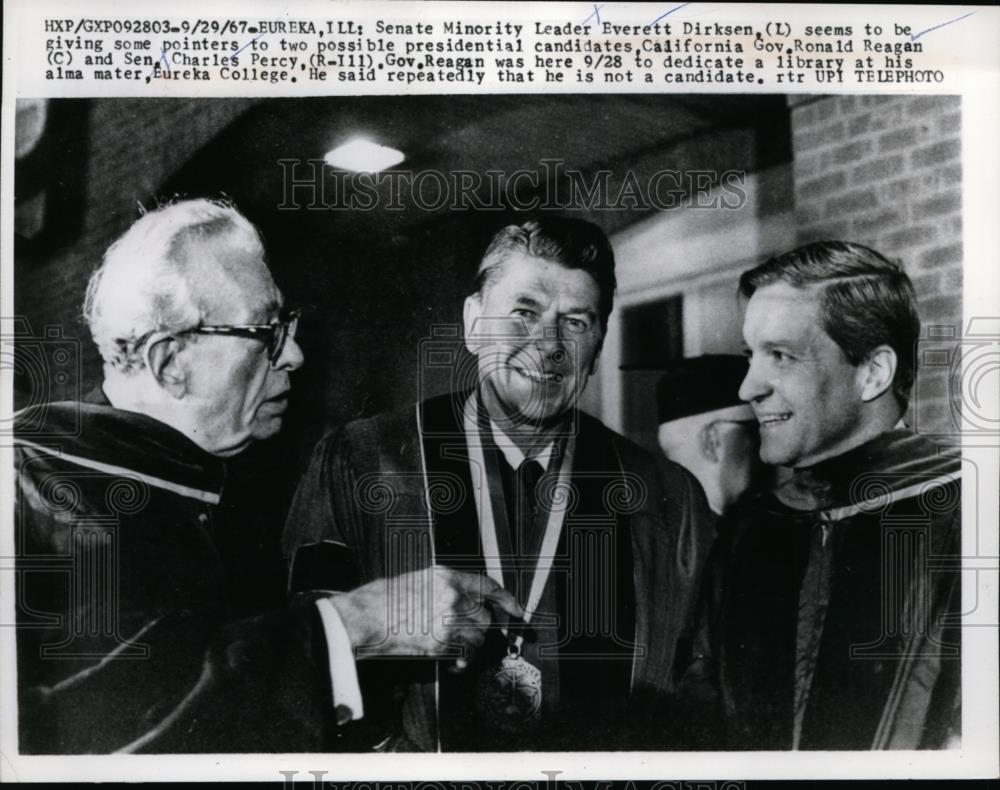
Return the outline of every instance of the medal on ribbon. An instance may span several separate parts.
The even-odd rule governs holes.
[[[478,698],[480,715],[497,731],[509,734],[522,733],[540,722],[542,701],[542,671],[520,655],[524,636],[511,634],[502,629],[509,640],[507,654],[497,665],[486,671],[479,677]],[[551,507],[528,599],[525,603],[523,621],[528,624],[540,600],[551,571],[566,511],[565,497],[562,504]],[[474,493],[480,518],[480,531],[487,574],[503,587],[503,577],[495,524],[488,497],[474,484]],[[470,457],[474,468],[486,469],[485,461],[476,422],[476,404],[474,396],[465,403],[465,430]],[[567,489],[575,445],[574,437],[570,436],[561,458],[558,485]]]
[[[481,675],[479,682],[480,711],[489,725],[502,732],[510,734],[521,732],[540,721],[542,694],[541,671],[521,656],[519,647],[513,646],[497,666]]]

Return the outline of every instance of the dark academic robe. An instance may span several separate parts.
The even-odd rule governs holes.
[[[14,514],[17,578],[18,750],[25,754],[140,752],[297,752],[329,747],[332,703],[325,637],[314,603],[305,601],[284,609],[284,589],[272,597],[268,590],[272,565],[283,567],[276,543],[268,558],[266,538],[250,534],[246,522],[233,523],[224,488],[225,466],[179,432],[149,417],[104,405],[68,402],[35,406],[18,413],[15,424],[16,501]]]
[[[694,579],[705,557],[712,532],[703,492],[690,474],[671,463],[663,473],[645,451],[579,411],[568,422],[575,434],[570,499],[551,575],[532,623],[525,631],[524,656],[543,673],[541,723],[514,735],[495,731],[478,696],[478,685],[503,657],[507,643],[496,628],[463,674],[445,672],[450,660],[366,658],[358,661],[366,713],[356,727],[366,734],[355,742],[363,748],[423,750],[575,750],[663,748],[663,701],[671,689],[671,671],[678,632],[694,600]],[[295,497],[286,527],[285,549],[292,563],[292,585],[299,589],[348,589],[359,584],[436,564],[486,573],[462,410],[467,395],[455,394],[429,400],[403,411],[354,422],[321,440]],[[527,596],[548,511],[544,506],[533,532],[513,554],[506,526],[513,520],[514,475],[485,425],[478,426],[485,468],[474,471],[496,519],[505,586],[511,589],[516,568],[522,568],[521,601]],[[565,442],[560,442],[538,489],[554,483]]]
[[[960,554],[961,520],[960,461],[924,438],[901,429],[888,432],[840,456],[799,471],[777,491],[757,497],[723,528],[708,568],[699,635],[681,685],[676,719],[686,721],[687,747],[767,750],[802,749],[844,750],[940,748],[960,732]]]

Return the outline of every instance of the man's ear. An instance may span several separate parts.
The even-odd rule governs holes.
[[[861,399],[865,402],[870,402],[891,388],[894,378],[898,362],[896,353],[889,345],[880,345],[873,350],[859,367],[859,382]]]
[[[597,349],[595,353],[591,362],[589,371],[588,375],[592,376],[597,372],[600,358],[601,350]]]
[[[176,336],[163,333],[154,333],[147,342],[144,355],[147,368],[158,386],[175,398],[180,399],[187,393],[186,378],[186,373],[178,358],[181,346]]]
[[[594,375],[597,371],[600,358],[603,348],[604,342],[606,338],[606,329],[601,329],[601,335],[597,343],[596,348],[592,362],[590,366],[589,375]]]
[[[472,332],[477,320],[481,317],[483,308],[480,294],[476,293],[466,297],[463,308],[464,338],[465,346],[468,351],[474,355],[478,354],[480,343],[474,339]]]
[[[720,452],[720,439],[717,424],[714,422],[708,422],[702,426],[698,433],[699,449],[704,459],[713,463],[718,463]]]

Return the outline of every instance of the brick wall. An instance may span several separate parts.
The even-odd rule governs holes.
[[[792,97],[789,101],[793,136],[795,205],[800,244],[827,238],[861,242],[902,263],[915,284],[925,337],[930,326],[951,326],[959,335],[962,316],[961,116],[958,96],[865,96]],[[947,367],[919,369],[919,430],[948,432],[952,422],[947,401]]]
[[[138,217],[137,204],[150,205],[155,199],[171,197],[160,193],[161,185],[201,147],[257,100],[239,99],[206,102],[172,99],[121,99],[91,101],[85,127],[87,157],[83,196],[79,210],[83,212],[77,235],[42,255],[17,261],[15,276],[15,306],[18,315],[29,317],[34,333],[40,333],[45,326],[60,326],[65,337],[79,338],[83,364],[83,381],[69,380],[62,386],[49,382],[52,398],[72,397],[79,388],[85,391],[100,381],[100,361],[79,314],[86,282],[108,245]],[[31,400],[32,393],[18,392],[19,400]]]

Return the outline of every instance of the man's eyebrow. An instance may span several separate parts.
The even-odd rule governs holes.
[[[528,293],[520,293],[514,295],[514,300],[517,305],[540,309],[544,309],[545,305],[543,302]],[[560,315],[585,315],[592,319],[596,319],[597,312],[588,306],[583,306],[571,305],[568,309],[560,311]]]
[[[592,318],[596,317],[596,311],[588,306],[572,306],[563,312],[564,315],[573,315],[582,314]]]
[[[809,344],[803,342],[801,338],[783,338],[779,338],[762,342],[760,345],[761,350],[767,352],[775,350],[788,350],[798,355],[805,353],[809,349]]]
[[[532,307],[541,307],[541,302],[529,294],[524,293],[520,294],[516,294],[514,298],[515,302],[520,305],[524,305]]]

